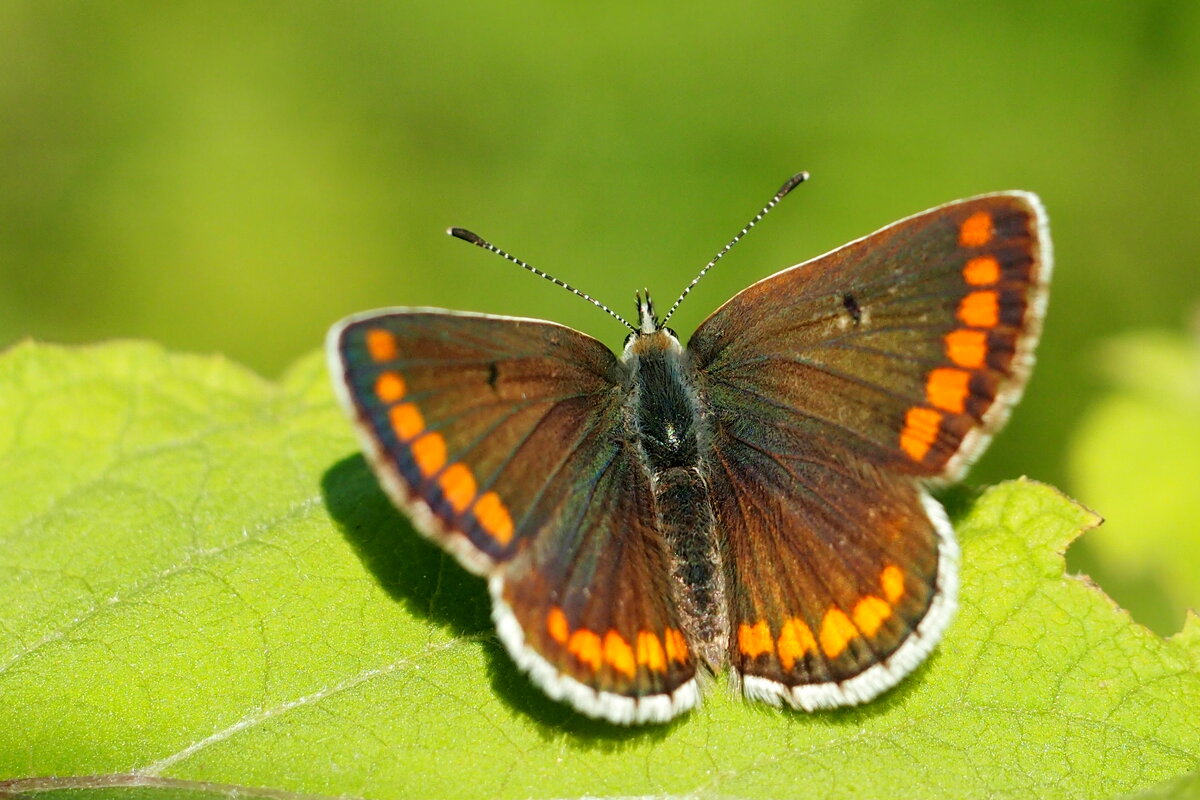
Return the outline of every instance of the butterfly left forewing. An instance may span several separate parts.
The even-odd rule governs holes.
[[[549,322],[400,307],[351,316],[331,329],[327,346],[330,372],[340,401],[353,420],[367,458],[393,502],[410,515],[419,531],[448,549],[467,569],[482,575],[515,556],[522,540],[536,534],[540,524],[526,513],[536,502],[542,484],[569,455],[574,441],[601,422],[619,377],[617,361],[600,342]]]

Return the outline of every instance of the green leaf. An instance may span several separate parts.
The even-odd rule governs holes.
[[[414,533],[378,490],[334,404],[320,358],[305,359],[275,386],[221,359],[174,355],[152,345],[122,343],[76,350],[24,344],[0,357],[0,737],[0,796],[62,794],[92,798],[313,795],[371,797],[566,797],[592,795],[887,797],[975,796],[1106,797],[1141,791],[1197,769],[1200,749],[1200,622],[1166,641],[1135,624],[1084,579],[1064,577],[1062,551],[1097,518],[1048,487],[1020,480],[991,489],[957,516],[964,564],[961,613],[936,654],[900,687],[866,707],[812,715],[752,706],[732,696],[723,677],[714,682],[701,709],[668,726],[629,730],[587,720],[542,696],[515,668],[493,637],[484,585]]]
[[[1077,429],[1070,453],[1071,481],[1083,500],[1103,513],[1107,525],[1088,538],[1086,552],[1078,563],[1093,571],[1140,618],[1160,631],[1177,628],[1185,608],[1200,609],[1200,493],[1196,489],[1200,470],[1200,346],[1180,335],[1143,331],[1109,341],[1098,357],[1113,388],[1096,400]]]
[[[1126,796],[1127,800],[1200,800],[1200,772],[1194,772],[1159,784],[1144,791],[1131,795]]]

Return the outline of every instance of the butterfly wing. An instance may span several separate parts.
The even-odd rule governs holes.
[[[694,660],[681,636],[677,610],[672,602],[648,477],[625,435],[621,367],[609,350],[591,337],[548,322],[417,309],[389,309],[352,316],[329,331],[327,351],[336,391],[355,424],[368,460],[392,500],[410,515],[417,529],[454,555],[468,570],[488,577],[498,634],[516,661],[547,693],[591,715],[622,722],[666,719],[698,702]]]
[[[1044,308],[1050,261],[1044,215],[1034,195],[1008,192],[960,201],[908,218],[812,261],[771,276],[734,297],[703,324],[689,343],[699,387],[710,406],[711,443],[705,462],[719,529],[727,539],[726,565],[731,623],[730,659],[749,696],[812,709],[866,701],[913,669],[937,642],[955,607],[958,550],[944,512],[919,482],[957,479],[1001,424],[1026,383]]]

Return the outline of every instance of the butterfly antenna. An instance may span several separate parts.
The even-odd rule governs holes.
[[[788,179],[765,206],[745,225],[721,251],[717,253],[699,273],[686,287],[659,324],[664,326],[684,299],[712,267],[784,198],[795,188],[809,178],[809,174],[805,172],[799,172]]]
[[[557,278],[498,248],[471,231],[458,227],[451,227],[446,231],[449,235],[475,245],[496,254],[521,267],[584,299],[618,320],[624,325],[632,330],[637,330],[627,320],[600,301]]]

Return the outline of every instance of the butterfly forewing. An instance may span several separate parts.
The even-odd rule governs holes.
[[[925,477],[957,479],[1004,419],[1026,382],[1041,321],[1050,266],[1044,218],[1035,196],[1007,192],[958,202],[908,218],[815,260],[778,273],[739,293],[701,325],[688,345],[701,372],[751,402],[760,399],[775,406],[782,417],[797,412],[809,424],[820,422],[841,433],[840,445],[870,463]]]
[[[343,402],[355,420],[370,463],[394,502],[409,512],[419,530],[442,545],[472,571],[489,576],[498,631],[514,658],[552,696],[569,701],[586,713],[624,722],[666,718],[695,703],[694,660],[679,632],[678,615],[668,589],[646,472],[624,438],[623,371],[613,354],[592,338],[548,322],[414,309],[393,309],[355,315],[330,331],[330,365]]]

